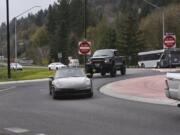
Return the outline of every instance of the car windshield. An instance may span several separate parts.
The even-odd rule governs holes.
[[[56,78],[60,78],[75,77],[85,77],[85,76],[84,72],[80,69],[72,69],[68,68],[70,69],[66,68],[68,69],[61,69],[56,72],[55,77]]]
[[[98,50],[100,51],[96,51],[93,56],[94,57],[108,56],[112,57],[113,55],[113,51],[109,50]]]

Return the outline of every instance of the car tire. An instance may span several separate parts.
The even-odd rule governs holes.
[[[143,62],[141,65],[141,68],[145,68],[145,64]]]
[[[125,75],[126,73],[126,67],[122,67],[124,68],[121,68],[121,75]]]
[[[116,71],[117,73],[116,67],[113,67],[110,72],[110,76],[113,77],[117,76],[116,75]]]
[[[105,70],[104,72],[103,70],[101,73],[101,76],[105,76],[106,74]]]
[[[93,73],[91,73],[93,72],[89,73],[89,78],[93,78]]]
[[[52,68],[49,68],[49,72],[51,69]]]
[[[92,98],[94,94],[92,93],[94,92],[91,92],[88,97],[91,98]]]
[[[156,67],[157,69],[161,68],[161,66],[159,62],[158,62]]]
[[[51,91],[52,97],[53,99],[57,99],[57,95],[53,87]]]
[[[49,88],[49,95],[52,95],[52,89],[50,85]]]

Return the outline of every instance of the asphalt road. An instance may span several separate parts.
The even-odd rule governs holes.
[[[113,78],[108,77],[104,78],[97,76],[93,79],[94,90],[95,96],[91,99],[77,99],[53,100],[48,94],[48,82],[43,82],[23,84],[13,85],[0,85],[0,135],[14,135],[16,131],[22,134],[20,135],[180,135],[180,110],[176,107],[151,104],[136,102],[113,98],[108,96],[102,95],[98,90],[101,86],[110,82],[117,80],[132,78],[133,77],[161,74],[153,71],[135,70],[129,69],[126,76],[120,76]]]

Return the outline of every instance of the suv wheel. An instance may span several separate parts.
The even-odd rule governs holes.
[[[110,72],[110,76],[113,77],[117,76],[116,75],[117,70],[115,69],[117,68],[113,67]]]
[[[105,70],[104,72],[103,70],[101,73],[101,76],[105,76],[106,74]]]
[[[141,68],[145,68],[145,64],[143,62],[141,65]]]
[[[159,69],[160,67],[161,69],[161,66],[159,62],[158,62],[156,67]]]
[[[124,68],[121,68],[121,75],[125,75],[126,73],[126,67],[122,67]]]

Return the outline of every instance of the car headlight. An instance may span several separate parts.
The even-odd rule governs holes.
[[[91,80],[90,79],[86,79],[85,82],[86,86],[91,86]]]
[[[110,59],[108,57],[106,60],[105,58],[105,63],[109,63],[110,61]]]
[[[88,59],[88,64],[92,64],[92,63],[91,59]]]

